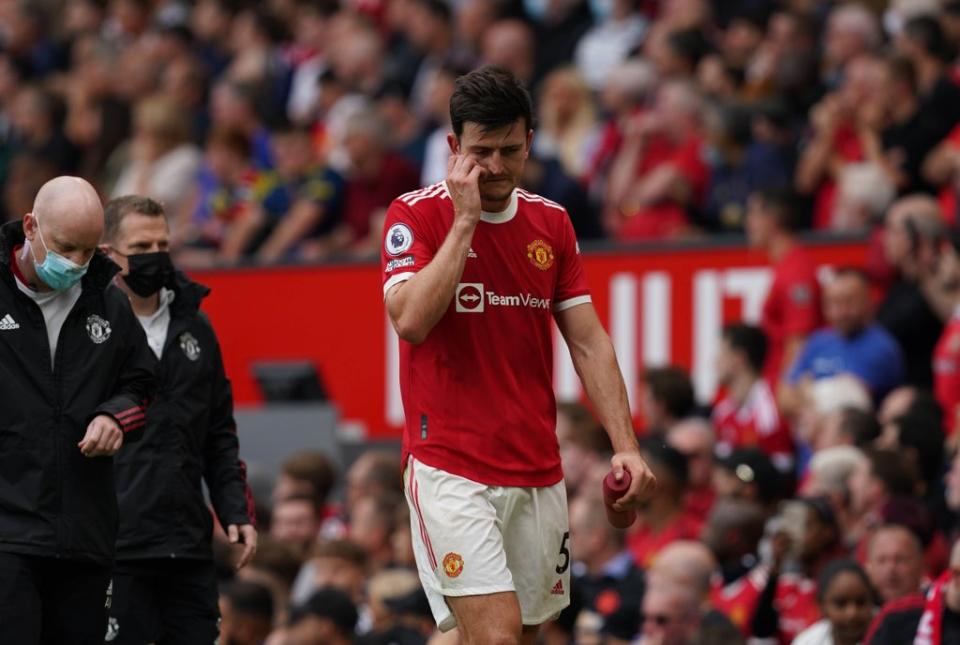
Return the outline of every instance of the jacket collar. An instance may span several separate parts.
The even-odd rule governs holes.
[[[171,311],[178,315],[192,315],[197,313],[204,298],[209,295],[210,289],[204,285],[191,280],[182,271],[176,271],[173,283],[170,287],[176,293],[176,297],[171,306]]]
[[[102,292],[109,286],[115,274],[121,269],[107,257],[99,248],[93,255],[88,270],[81,280],[85,293],[89,288]],[[4,278],[12,277],[10,263],[14,249],[25,243],[25,237],[21,220],[7,223],[0,227],[0,266],[3,270]]]

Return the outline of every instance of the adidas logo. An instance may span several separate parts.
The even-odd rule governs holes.
[[[477,255],[475,251],[474,251],[471,246],[468,251],[467,257],[476,259]]]
[[[564,588],[562,582],[562,580],[558,580],[551,590],[551,595],[564,595]]]
[[[0,331],[7,331],[19,329],[20,325],[14,320],[10,314],[6,314],[0,321]]]

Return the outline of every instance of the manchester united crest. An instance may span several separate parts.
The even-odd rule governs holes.
[[[86,330],[91,341],[96,344],[101,344],[107,341],[111,334],[111,328],[109,322],[103,318],[97,315],[90,315],[86,321]]]
[[[442,564],[446,575],[451,578],[456,578],[461,574],[464,564],[462,557],[458,554],[454,552],[450,552],[444,556]]]
[[[180,347],[187,358],[191,361],[198,361],[201,351],[199,343],[195,337],[188,332],[184,332],[179,338]]]
[[[527,245],[527,256],[531,263],[539,269],[545,271],[552,267],[554,262],[555,257],[551,246],[543,240],[538,239]]]

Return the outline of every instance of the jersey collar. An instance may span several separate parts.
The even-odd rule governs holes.
[[[480,219],[485,222],[495,224],[500,224],[508,222],[514,218],[517,212],[518,203],[517,190],[515,188],[511,194],[510,200],[506,208],[500,212],[490,212],[482,211]]]

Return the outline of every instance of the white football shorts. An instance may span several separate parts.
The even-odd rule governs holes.
[[[518,595],[523,625],[539,625],[553,618],[569,604],[570,568],[568,509],[563,480],[550,487],[534,488],[487,486],[424,464],[410,456],[404,475],[405,494],[410,510],[413,547],[421,581],[440,630],[446,632],[456,626],[456,620],[444,597],[472,596],[514,591]]]

